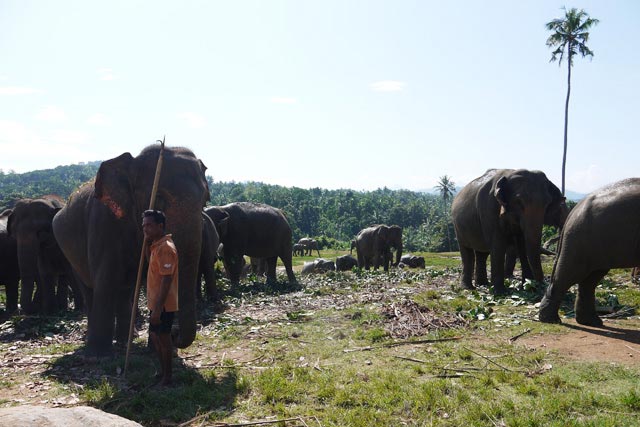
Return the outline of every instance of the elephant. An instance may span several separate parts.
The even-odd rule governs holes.
[[[515,268],[516,258],[520,258],[522,271],[522,279],[523,283],[527,279],[533,279],[531,269],[527,260],[526,253],[518,254],[518,246],[516,237],[516,244],[509,245],[506,252],[505,269],[505,277],[513,277]],[[559,203],[552,203],[545,212],[544,221],[544,225],[551,226],[561,230],[565,222],[569,212],[566,202],[566,198],[563,197]],[[541,254],[552,256],[557,255],[543,246],[540,249]],[[555,239],[551,238],[545,245]]]
[[[381,265],[383,265],[384,271],[388,271],[390,262],[396,267],[401,260],[403,247],[402,240],[402,228],[396,225],[388,226],[383,224],[381,225],[375,225],[364,229],[359,232],[356,238],[356,246],[358,261],[358,266],[367,270],[372,266],[375,271]],[[396,250],[396,263],[392,262],[391,246]]]
[[[212,219],[218,231],[221,242],[224,246],[224,263],[230,277],[230,281],[235,284],[239,282],[242,266],[242,259],[244,255],[259,258],[265,258],[267,265],[267,282],[276,283],[276,266],[278,256],[283,261],[290,284],[297,283],[292,267],[292,233],[291,228],[283,212],[271,206],[265,204],[246,202],[235,202],[221,206],[210,206],[205,209],[206,214]]]
[[[301,244],[295,243],[297,244],[293,244],[293,248],[292,250],[293,256],[304,256],[305,254],[305,249],[303,245]]]
[[[358,266],[358,262],[357,259],[350,255],[344,255],[336,258],[335,264],[337,271],[349,271]]]
[[[354,240],[351,240],[350,245],[350,254],[354,253],[353,252],[353,249],[356,249],[356,239],[352,239]]]
[[[553,268],[551,284],[547,289],[540,305],[539,320],[545,322],[560,322],[558,311],[563,298],[570,287],[577,283],[578,289],[575,305],[576,320],[579,324],[602,327],[602,320],[597,316],[595,302],[595,288],[611,268],[631,268],[640,265],[640,232],[638,216],[640,209],[640,178],[631,178],[613,183],[593,192],[580,201],[571,211],[561,232],[558,253]]]
[[[509,245],[516,245],[519,254],[529,262],[534,280],[540,281],[544,279],[540,257],[540,247],[542,228],[546,214],[560,208],[556,207],[566,201],[559,189],[540,171],[531,171],[523,169],[491,169],[461,189],[452,202],[451,215],[460,248],[463,268],[461,283],[464,288],[473,289],[472,278],[475,269],[476,286],[487,285],[486,259],[491,254],[491,283],[495,295],[507,293],[504,283],[505,254]]]
[[[316,250],[318,254],[318,258],[320,255],[318,243],[315,239],[309,238],[301,238],[298,242],[297,244],[302,246],[304,250],[305,255],[310,256],[312,255],[312,250]]]
[[[217,230],[210,217],[203,211],[201,213],[203,223],[202,232],[202,241],[199,264],[197,296],[201,299],[200,284],[200,278],[204,278],[206,296],[209,301],[219,301],[221,298],[216,286],[216,281],[215,264],[218,258],[217,251],[219,244],[219,236]]]
[[[302,269],[301,274],[304,275],[316,273],[324,273],[328,271],[336,271],[336,266],[334,261],[329,260],[321,258],[317,258],[312,262],[305,262]]]
[[[634,281],[638,281],[640,278],[640,267],[637,266],[633,268],[631,274],[631,279]]]
[[[128,152],[101,163],[95,178],[84,184],[72,194],[66,206],[59,211],[53,222],[53,231],[62,249],[87,289],[88,327],[85,353],[92,357],[101,357],[113,354],[112,342],[113,338],[122,343],[127,342],[134,290],[143,241],[142,214],[149,206],[156,168],[161,148],[158,144],[145,147],[135,158]],[[205,174],[206,167],[191,150],[181,147],[165,147],[163,151],[163,165],[159,180],[154,208],[163,211],[166,216],[166,232],[172,235],[179,256],[179,311],[177,317],[179,327],[173,341],[178,348],[185,348],[194,341],[196,333],[196,288],[202,244],[203,228],[202,210],[210,196]]]
[[[54,236],[52,229],[52,222],[54,217],[64,206],[63,199],[56,195],[46,195],[33,199],[27,198],[18,200],[7,219],[7,233],[16,240],[21,283],[20,304],[25,313],[34,314],[41,311],[50,315],[59,309],[66,310],[68,305],[68,288],[72,287],[75,309],[84,310],[84,298],[81,290],[75,279],[71,266],[63,254]]]
[[[425,268],[425,261],[424,257],[408,254],[402,256],[401,260],[401,264],[398,265],[404,264],[404,266],[412,268]]]
[[[17,243],[15,239],[8,234],[7,229],[8,216],[13,211],[9,209],[0,214],[0,284],[4,284],[6,296],[6,312],[11,313],[16,311],[18,307],[18,289],[20,277],[17,249]]]

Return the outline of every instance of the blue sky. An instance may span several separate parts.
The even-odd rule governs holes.
[[[492,168],[525,168],[542,170],[560,187],[566,76],[566,67],[551,62],[544,23],[563,14],[562,6],[583,8],[601,23],[592,30],[589,45],[595,53],[593,60],[578,58],[573,68],[569,124],[567,189],[586,193],[613,181],[638,175],[640,100],[639,1],[455,1],[284,1],[52,1],[0,0],[0,170],[21,172],[114,157],[128,151],[135,155],[145,146],[166,135],[167,144],[188,146],[203,160],[215,181],[256,181],[287,186],[372,190],[381,187],[431,190],[440,176],[447,174],[460,186]]]

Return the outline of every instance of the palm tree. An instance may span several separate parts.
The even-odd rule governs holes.
[[[545,25],[548,30],[553,32],[548,38],[546,42],[547,46],[555,49],[552,53],[551,62],[558,60],[560,66],[566,54],[567,55],[568,73],[568,83],[565,107],[564,136],[564,144],[562,168],[562,194],[565,195],[565,176],[567,145],[568,114],[569,98],[570,98],[571,68],[573,64],[573,56],[578,53],[583,57],[588,56],[593,58],[593,52],[586,46],[589,36],[589,29],[594,25],[598,24],[599,20],[592,18],[583,10],[578,10],[574,8],[569,9],[563,8],[565,13],[564,17],[554,19]]]
[[[434,188],[435,190],[439,191],[443,201],[443,206],[445,217],[445,224],[446,228],[447,240],[449,252],[452,250],[451,245],[449,229],[449,216],[447,210],[448,202],[455,192],[455,184],[448,175],[443,175],[439,180],[437,184]]]

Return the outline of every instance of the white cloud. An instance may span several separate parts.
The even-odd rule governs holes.
[[[34,130],[30,129],[20,122],[0,120],[0,151],[6,154],[0,157],[0,169],[20,172],[53,167],[63,164],[68,164],[87,160],[86,148],[81,145],[89,140],[89,136],[81,132],[62,130],[53,132],[49,137],[44,137]]]
[[[370,88],[374,91],[381,92],[395,92],[402,91],[406,85],[405,82],[389,80],[385,80],[383,81],[378,81],[370,84]]]
[[[204,117],[199,114],[192,112],[182,112],[177,115],[177,117],[186,121],[187,125],[192,128],[201,128],[206,125],[206,121]]]
[[[114,80],[118,77],[112,72],[114,71],[110,68],[101,68],[99,69],[98,70],[99,78],[100,80],[109,81]]]
[[[60,122],[66,120],[66,115],[64,111],[60,108],[55,106],[47,106],[39,113],[36,116],[37,119],[49,122]]]
[[[579,192],[588,193],[608,183],[601,167],[597,165],[593,164],[584,169],[576,172],[574,172],[567,176],[566,189]]]
[[[107,126],[111,125],[111,121],[110,117],[109,117],[104,114],[100,113],[96,113],[91,116],[87,119],[87,123],[91,125],[98,126]]]
[[[7,87],[0,87],[0,95],[27,95],[31,94],[40,93],[40,91],[34,88],[26,87],[9,86]]]
[[[294,104],[298,103],[296,98],[288,97],[272,97],[271,100],[272,103],[281,104]]]
[[[63,144],[83,144],[89,141],[89,135],[85,132],[81,131],[69,130],[56,130],[51,133],[51,140],[56,143]]]

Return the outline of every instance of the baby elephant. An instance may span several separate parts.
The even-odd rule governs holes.
[[[312,262],[305,262],[302,269],[301,274],[304,275],[315,273],[324,273],[328,271],[335,271],[336,267],[334,262],[326,259],[321,258],[317,258]]]
[[[353,267],[357,267],[358,263],[356,258],[350,255],[344,255],[336,258],[336,262],[335,263],[337,271],[349,271],[353,269]]]
[[[575,304],[576,321],[581,324],[595,326],[602,326],[602,320],[597,316],[595,304],[595,288],[602,278],[613,268],[630,268],[640,265],[640,229],[639,225],[640,201],[640,178],[631,178],[611,184],[590,194],[577,204],[570,213],[562,231],[558,248],[558,253],[552,273],[552,283],[547,289],[540,308],[539,319],[544,322],[560,322],[558,311],[564,295],[572,285],[578,284],[578,292]]]
[[[399,264],[400,267],[421,268],[425,268],[425,261],[424,257],[420,256],[410,255],[412,254],[406,254],[401,257],[401,265]]]

